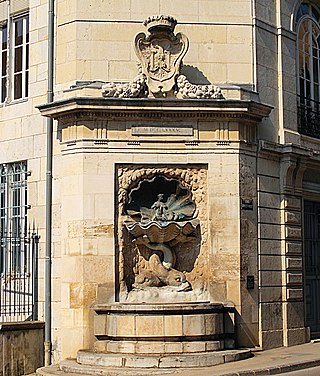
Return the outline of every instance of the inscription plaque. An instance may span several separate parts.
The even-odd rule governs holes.
[[[164,135],[173,136],[193,136],[193,129],[192,125],[185,125],[181,126],[177,125],[165,125],[161,126],[157,125],[150,125],[146,126],[140,125],[132,125],[131,130],[131,134],[135,136],[166,136]]]

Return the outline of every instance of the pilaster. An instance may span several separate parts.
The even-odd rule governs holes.
[[[280,169],[282,178],[281,183],[281,243],[282,265],[282,291],[283,301],[282,305],[283,321],[283,346],[290,346],[306,342],[307,338],[307,332],[304,322],[303,281],[303,263],[302,244],[303,240],[302,225],[302,179],[306,166],[304,162],[299,160],[296,156],[284,156],[280,162]]]

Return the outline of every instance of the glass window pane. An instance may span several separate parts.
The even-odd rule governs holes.
[[[315,83],[319,83],[319,60],[315,58],[313,60],[313,80]]]
[[[302,16],[309,14],[309,4],[305,3],[302,3],[299,8],[296,16],[296,23],[298,23],[298,22]]]
[[[18,20],[17,20],[14,22],[15,26],[15,37],[14,42],[15,46],[22,44],[23,40],[23,20],[22,18]]]
[[[316,8],[312,6],[311,8],[312,10],[312,15],[319,23],[320,17],[319,13]]]
[[[310,81],[306,81],[306,97],[309,101],[311,98],[311,88]]]
[[[12,84],[10,83],[13,92],[12,95],[13,99],[17,99],[24,98],[28,95],[28,76],[27,71],[29,67],[29,23],[29,16],[24,16],[14,21],[14,25],[13,30],[14,34],[13,43],[14,53],[12,65],[13,80]]]
[[[25,18],[26,22],[25,20],[26,26],[26,43],[29,43],[29,16],[28,16]]]
[[[314,100],[316,103],[316,105],[319,101],[319,85],[315,84],[314,85]]]
[[[18,74],[17,73],[14,77],[14,99],[17,99],[22,98],[22,73]]]
[[[7,49],[7,26],[3,26],[1,31],[2,35],[2,49]]]
[[[24,69],[26,69],[26,71],[29,67],[29,45],[26,46],[26,52],[25,50],[26,56],[25,61],[25,65]]]
[[[302,3],[300,7],[302,15],[306,15],[309,14],[310,10],[309,5],[308,3]]]
[[[28,97],[29,94],[28,89],[29,71],[28,73],[28,70],[25,74],[25,97]]]
[[[2,92],[1,93],[1,102],[3,103],[5,100],[7,96],[6,80],[6,77],[2,79],[1,88]]]
[[[7,73],[7,53],[5,50],[2,54],[2,67],[1,72],[2,76],[5,76]]]
[[[305,82],[301,77],[300,80],[300,103],[303,103],[304,105],[305,101],[305,91],[304,86]]]
[[[14,67],[14,72],[18,72],[22,71],[22,60],[23,52],[22,45],[21,47],[15,48],[15,52]]]

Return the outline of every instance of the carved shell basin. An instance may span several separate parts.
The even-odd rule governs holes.
[[[151,242],[160,243],[166,243],[171,241],[175,239],[180,235],[184,235],[186,236],[192,234],[195,230],[199,223],[199,219],[193,219],[193,220],[182,222],[158,222],[154,221],[146,223],[140,222],[130,221],[126,221],[125,225],[128,231],[136,238],[146,235]]]

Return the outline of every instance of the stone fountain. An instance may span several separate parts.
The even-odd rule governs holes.
[[[98,302],[94,307],[94,324],[96,340],[93,352],[79,351],[77,362],[83,366],[90,366],[166,368],[208,366],[247,357],[251,354],[247,350],[235,351],[235,347],[232,309],[227,304],[210,302],[207,292],[197,273],[196,262],[205,241],[204,228],[208,225],[202,220],[204,210],[206,175],[205,169],[194,168],[187,175],[185,170],[165,167],[149,168],[136,166],[136,168],[119,168],[117,172],[118,178],[117,228],[118,242],[118,302],[105,305],[103,287],[100,288]],[[140,33],[135,37],[135,49],[140,62],[140,73],[131,84],[107,83],[102,88],[104,98],[137,98],[147,96],[151,98],[162,98],[223,99],[220,89],[213,85],[192,85],[180,72],[182,60],[188,49],[188,38],[181,33],[174,34],[176,20],[168,16],[155,16],[145,20],[148,34]]]
[[[248,350],[234,351],[233,329],[229,319],[232,312],[228,306],[222,303],[214,303],[205,300],[206,293],[198,288],[194,288],[188,278],[188,274],[192,279],[192,266],[201,247],[201,221],[198,217],[199,211],[194,201],[201,190],[192,193],[192,186],[178,176],[179,171],[169,173],[167,168],[139,170],[140,179],[133,181],[129,176],[128,171],[120,171],[122,185],[128,177],[130,189],[123,191],[123,202],[120,195],[119,216],[119,230],[122,273],[120,275],[119,303],[111,304],[97,303],[94,308],[95,335],[97,339],[93,352],[79,352],[77,361],[81,364],[120,367],[174,368],[184,367],[209,366],[249,356]]]
[[[93,130],[91,148],[104,155],[105,147],[114,168],[114,184],[106,187],[113,201],[110,207],[114,207],[113,230],[115,276],[105,276],[106,282],[99,285],[95,303],[91,306],[94,341],[91,349],[78,351],[77,361],[65,360],[60,363],[60,370],[71,373],[109,375],[132,369],[133,374],[143,374],[142,368],[158,369],[161,374],[180,367],[194,367],[209,366],[250,357],[250,350],[235,350],[235,310],[232,304],[218,297],[227,296],[215,291],[218,284],[214,276],[213,237],[210,225],[209,190],[211,205],[214,200],[209,185],[216,180],[211,168],[219,162],[220,149],[230,145],[232,137],[237,145],[254,139],[254,125],[269,113],[270,109],[260,103],[242,99],[226,100],[220,88],[214,85],[194,85],[181,72],[182,60],[188,49],[188,38],[181,33],[174,34],[176,20],[168,16],[154,16],[144,22],[148,33],[139,33],[135,40],[135,48],[139,61],[139,75],[130,83],[104,83],[99,98],[77,97],[41,107],[44,114],[61,121],[62,137],[68,138],[71,133],[67,130],[76,124]],[[170,163],[171,150],[160,163],[153,157],[169,149],[168,142],[178,147],[179,162]],[[206,153],[197,151],[198,159],[188,164],[188,156],[201,142]],[[88,138],[77,141],[76,148],[87,150]],[[214,142],[207,139],[209,130],[219,140]],[[126,159],[117,160],[121,147]],[[138,163],[133,163],[136,152],[140,153]],[[104,133],[115,140],[99,138]],[[103,122],[107,124],[103,130],[97,129]],[[95,154],[91,151],[87,161]],[[238,176],[238,168],[232,176]],[[239,258],[236,254],[234,266]],[[70,147],[75,145],[73,138]],[[46,370],[43,375],[51,374]]]

